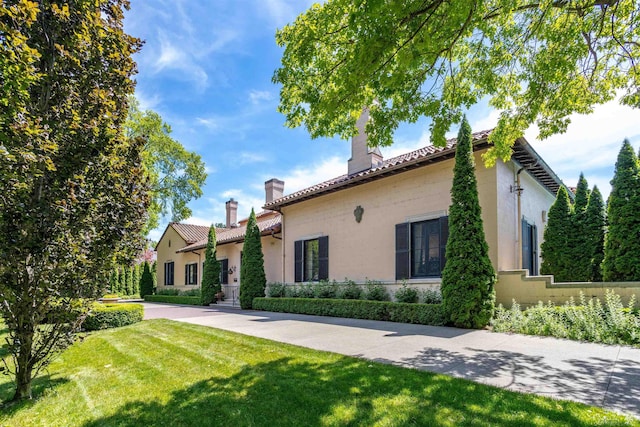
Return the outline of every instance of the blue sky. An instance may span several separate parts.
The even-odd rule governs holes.
[[[351,142],[337,139],[310,139],[303,128],[291,129],[284,127],[284,117],[277,112],[279,88],[270,82],[274,71],[279,66],[281,50],[275,43],[275,31],[293,20],[314,2],[306,0],[133,0],[124,22],[127,33],[146,40],[142,50],[135,58],[138,64],[136,95],[142,107],[156,110],[172,128],[174,137],[188,149],[202,155],[209,175],[201,198],[190,203],[194,215],[184,222],[205,225],[225,221],[224,202],[232,197],[239,202],[239,217],[247,216],[252,206],[259,211],[264,202],[264,181],[274,177],[285,180],[286,194],[345,173]],[[536,129],[529,129],[525,136],[554,171],[570,186],[576,185],[579,174],[582,170],[590,185],[598,185],[604,196],[608,196],[616,157],[623,139],[628,137],[637,151],[640,146],[640,110],[620,106],[614,102],[596,108],[594,115],[573,117],[567,133],[538,142]],[[401,126],[396,133],[394,146],[382,149],[383,157],[388,158],[428,144],[428,118],[414,124]],[[494,127],[499,113],[479,104],[466,113],[475,132]],[[166,220],[148,236],[154,240],[159,238],[167,224]],[[458,129],[451,129],[452,137]]]

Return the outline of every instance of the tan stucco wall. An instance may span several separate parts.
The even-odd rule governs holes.
[[[452,159],[425,167],[391,176],[386,178],[316,198],[283,208],[285,245],[284,274],[283,282],[294,282],[294,241],[329,235],[329,279],[341,280],[347,278],[360,282],[367,278],[387,282],[395,282],[395,225],[429,215],[435,218],[448,213],[454,161]],[[479,184],[478,188],[486,236],[490,249],[490,256],[495,265],[498,256],[496,227],[497,221],[496,186],[495,168],[485,169],[480,153],[476,153],[476,172]],[[354,210],[359,204],[365,211],[359,224],[355,221]],[[416,282],[440,281],[438,279],[415,279]]]
[[[557,305],[562,305],[572,297],[578,304],[580,291],[588,298],[598,298],[604,302],[605,291],[612,288],[616,294],[620,295],[624,304],[628,304],[629,298],[633,295],[640,299],[640,282],[613,282],[591,283],[582,282],[553,284],[552,276],[526,276],[526,270],[500,271],[496,288],[496,302],[506,307],[511,307],[513,299],[524,308],[534,305],[541,301],[545,304],[549,301]]]
[[[267,282],[275,282],[280,280],[281,274],[282,245],[280,240],[271,236],[263,236],[261,240],[264,262],[265,274]],[[241,253],[243,249],[243,242],[238,243],[231,243],[218,245],[216,256],[218,260],[227,259],[230,270],[235,267],[235,271],[228,276],[229,285],[240,285],[240,267]]]
[[[172,227],[168,227],[162,238],[157,245],[157,286],[158,290],[168,288],[182,290],[192,289],[200,285],[202,271],[202,263],[204,260],[204,250],[196,251],[202,254],[199,258],[196,253],[176,253],[176,250],[186,246],[186,242],[180,236]],[[198,263],[198,285],[185,285],[185,265],[189,263]],[[164,286],[165,281],[164,274],[164,263],[174,261],[174,286]]]
[[[519,232],[521,225],[521,220],[523,216],[529,223],[537,225],[538,257],[538,268],[540,264],[540,245],[543,239],[544,228],[546,224],[543,220],[542,211],[548,212],[549,208],[556,198],[524,170],[520,175],[520,185],[523,190],[520,197],[521,201],[521,217],[518,219],[517,208],[517,193],[513,190],[516,180],[516,172],[520,167],[511,161],[506,163],[499,161],[496,165],[497,187],[497,233],[499,242],[497,246],[498,256],[497,271],[506,270],[522,267],[521,260]]]

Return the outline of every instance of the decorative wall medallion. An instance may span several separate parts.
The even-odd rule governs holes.
[[[354,211],[354,215],[357,223],[359,223],[361,222],[364,210],[359,204]]]

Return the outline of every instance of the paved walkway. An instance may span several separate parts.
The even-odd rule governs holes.
[[[145,303],[145,319],[165,318],[212,327],[315,349],[329,351],[386,363],[441,373],[513,390],[577,401],[640,417],[640,349],[576,342],[565,340],[450,328],[375,321],[228,309],[211,307],[195,307],[150,303]]]

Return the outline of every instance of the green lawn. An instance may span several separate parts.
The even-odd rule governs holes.
[[[333,425],[393,426],[408,425],[509,425],[513,426],[640,425],[613,413],[576,403],[511,392],[445,376],[391,366],[324,352],[320,352],[214,329],[164,320],[152,320],[125,327],[93,333],[61,355],[49,368],[49,376],[37,381],[38,398],[32,402],[6,406],[0,410],[0,425],[21,426],[109,426],[300,426]],[[11,397],[12,387],[7,376],[0,376],[0,399]]]

